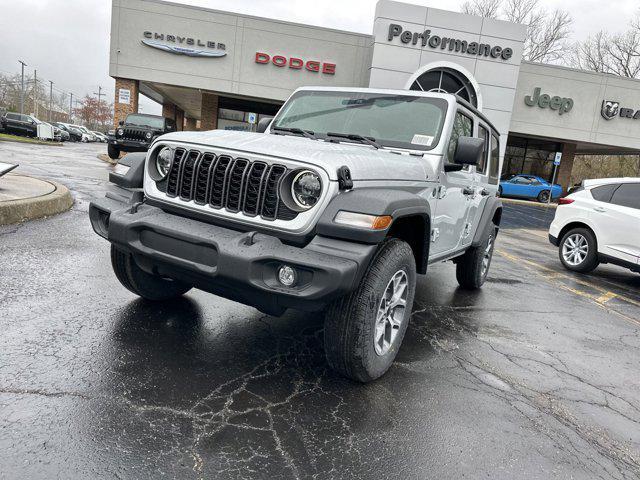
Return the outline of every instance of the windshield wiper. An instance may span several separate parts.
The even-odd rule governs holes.
[[[298,128],[292,127],[294,128],[276,126],[272,128],[272,130],[296,134],[297,135],[301,135],[307,138],[312,139],[316,139],[315,135],[313,131],[305,130]]]
[[[378,149],[383,147],[375,141],[375,138],[371,137],[367,137],[357,134],[349,134],[329,132],[326,135],[329,137],[334,137],[343,138],[355,141],[359,141],[366,144],[370,145]]]

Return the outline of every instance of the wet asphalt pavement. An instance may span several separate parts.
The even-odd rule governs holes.
[[[616,267],[602,266],[590,275],[576,275],[561,269],[556,250],[547,241],[539,207],[508,206],[487,285],[481,291],[470,293],[457,289],[453,264],[437,264],[420,280],[410,326],[394,366],[381,380],[365,386],[348,381],[327,370],[322,350],[322,318],[289,311],[282,319],[265,316],[253,309],[197,291],[169,304],[153,304],[137,299],[118,284],[109,264],[109,245],[92,232],[87,215],[89,199],[103,195],[110,166],[95,158],[105,145],[66,145],[61,148],[0,143],[1,160],[22,163],[17,172],[52,178],[71,188],[77,202],[71,211],[52,218],[0,229],[0,479],[100,478],[272,479],[309,478],[428,478],[627,479],[640,477],[640,276]]]

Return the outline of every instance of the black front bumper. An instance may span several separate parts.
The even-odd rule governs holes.
[[[120,139],[112,137],[108,138],[108,143],[115,146],[120,150],[126,152],[143,152],[147,151],[151,144],[151,141],[141,141]]]
[[[356,288],[377,246],[361,244],[317,236],[303,248],[285,244],[276,237],[259,233],[233,230],[168,213],[157,207],[142,204],[136,210],[116,200],[106,198],[90,203],[90,217],[94,231],[121,249],[132,253],[137,264],[147,272],[188,282],[198,288],[257,308],[267,313],[278,314],[288,308],[312,311],[321,309],[329,302]],[[284,264],[294,267],[298,278],[296,285],[289,287],[282,286],[277,279],[277,271]]]

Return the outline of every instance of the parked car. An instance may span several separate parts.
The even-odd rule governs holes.
[[[538,176],[522,174],[504,176],[501,180],[499,186],[499,195],[502,197],[508,197],[528,199],[535,199],[542,203],[548,203],[550,192],[553,200],[562,196],[563,190],[561,185],[556,184],[552,186],[551,183]]]
[[[37,137],[37,124],[40,122],[36,118],[31,116],[12,112],[8,112],[2,117],[0,117],[0,122],[2,125],[2,129],[7,133],[17,135],[32,137]]]
[[[82,136],[80,141],[84,143],[91,142],[95,142],[96,140],[95,136],[89,132],[89,131],[86,127],[78,125],[73,124],[72,127],[77,129],[78,130],[82,133]]]
[[[115,131],[114,137],[109,137],[108,152],[109,157],[113,159],[118,159],[121,152],[146,152],[151,144],[158,136],[176,131],[176,122],[172,119],[155,115],[137,114],[129,114],[124,121],[119,122],[119,126]]]
[[[90,219],[95,232],[110,242],[113,271],[123,286],[141,297],[154,301],[173,299],[194,287],[256,307],[267,314],[280,315],[288,308],[310,311],[325,309],[324,345],[329,366],[347,377],[366,383],[380,377],[390,367],[399,349],[410,318],[418,274],[425,274],[429,264],[450,260],[455,263],[458,283],[464,288],[479,289],[487,279],[503,205],[496,196],[499,171],[499,132],[479,110],[452,94],[412,91],[309,87],[296,90],[273,120],[261,119],[257,133],[239,131],[177,132],[164,135],[152,143],[148,153],[132,153],[123,158],[110,177],[114,191],[90,204]]]
[[[77,128],[67,123],[57,122],[56,125],[65,130],[69,133],[70,137],[70,141],[77,142],[82,141],[83,133]]]
[[[95,131],[91,131],[92,135],[93,133],[95,137],[96,136],[98,142],[105,143],[107,142],[107,138],[103,133]]]
[[[640,273],[640,178],[610,178],[604,179],[585,180],[579,187],[566,197],[561,199],[549,231],[549,239],[552,244],[559,247],[559,259],[567,269],[585,273],[593,270],[601,263],[612,263]]]

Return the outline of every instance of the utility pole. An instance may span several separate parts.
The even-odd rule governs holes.
[[[37,85],[38,87],[37,80],[37,70],[34,69],[34,80],[33,93],[34,113],[37,119],[38,115],[38,111],[37,94]]]
[[[94,93],[98,98],[98,104],[96,110],[96,114],[98,118],[96,118],[96,123],[95,127],[97,128],[98,126],[98,122],[100,113],[101,105],[101,97],[106,95],[101,93],[102,91],[102,87],[98,85],[98,93],[94,92]]]
[[[71,91],[70,95],[69,114],[69,123],[72,123],[73,119],[72,111],[73,109],[73,94]]]
[[[23,114],[24,112],[24,96],[25,92],[24,77],[24,67],[28,65],[19,59],[19,62],[22,66],[21,70],[22,70],[21,91],[20,109],[20,113]]]
[[[50,80],[50,90],[49,109],[49,113],[48,117],[50,123],[52,119],[52,98],[53,84],[54,82]]]

